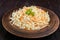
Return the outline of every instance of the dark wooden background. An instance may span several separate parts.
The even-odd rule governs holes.
[[[60,0],[0,0],[0,40],[20,40],[24,39],[25,40],[30,40],[25,38],[15,36],[11,34],[4,29],[2,25],[2,22],[1,22],[3,14],[7,12],[9,10],[17,6],[23,5],[27,5],[31,4],[32,5],[36,5],[44,7],[49,9],[55,12],[58,16],[60,19]],[[35,40],[60,40],[60,26],[57,31],[50,35],[46,37],[42,38],[38,38]],[[34,40],[36,39],[31,39]]]

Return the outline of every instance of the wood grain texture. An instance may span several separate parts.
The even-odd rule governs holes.
[[[13,34],[20,37],[31,38],[39,38],[47,36],[53,33],[58,29],[59,23],[59,19],[57,15],[52,11],[46,8],[40,7],[41,9],[46,10],[48,11],[50,16],[51,20],[49,24],[49,26],[37,31],[33,31],[21,30],[15,26],[14,28],[9,22],[10,21],[9,18],[10,14],[11,15],[13,10],[18,10],[19,7],[15,7],[17,8],[14,8],[8,11],[3,15],[2,22],[3,26],[6,30],[12,34]]]

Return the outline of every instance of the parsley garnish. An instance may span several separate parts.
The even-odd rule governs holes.
[[[26,12],[27,15],[31,15],[34,16],[34,12],[32,12],[32,9],[28,9]]]

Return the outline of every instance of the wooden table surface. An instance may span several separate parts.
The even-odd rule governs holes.
[[[8,32],[3,28],[2,24],[1,20],[2,22],[2,17],[4,13],[13,8],[16,6],[25,5],[30,5],[28,4],[34,5],[41,6],[49,9],[55,12],[58,16],[60,19],[60,0],[0,0],[0,40],[18,40],[22,39],[20,40],[25,39],[27,38],[18,37],[13,35]],[[57,30],[57,31],[50,35],[46,37],[42,38],[38,38],[35,40],[60,40],[60,26]],[[34,40],[36,39],[31,39]],[[29,40],[28,38],[27,40]]]

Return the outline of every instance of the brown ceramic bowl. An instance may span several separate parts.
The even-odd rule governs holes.
[[[31,38],[39,38],[47,36],[53,33],[58,29],[59,23],[59,19],[57,15],[52,11],[46,8],[41,7],[37,6],[37,7],[42,9],[46,11],[48,11],[49,15],[50,15],[50,19],[51,19],[49,24],[50,25],[40,30],[34,30],[36,31],[29,30],[31,31],[19,29],[18,27],[14,26],[13,26],[9,23],[10,19],[9,18],[11,15],[13,11],[14,10],[18,10],[18,8],[15,8],[8,11],[3,15],[2,22],[3,26],[6,30],[12,34],[13,34],[20,37]]]

